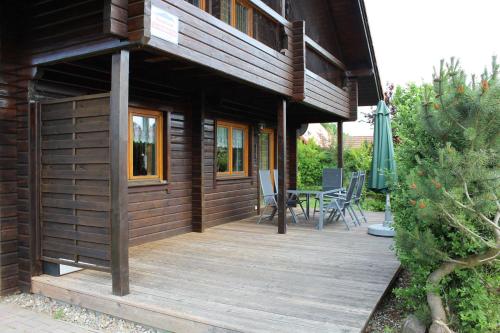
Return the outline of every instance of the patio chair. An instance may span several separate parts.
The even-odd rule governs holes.
[[[298,195],[290,195],[288,199],[290,205],[293,205],[295,208],[298,204],[301,209],[302,213],[298,214],[299,215],[304,215],[304,216],[308,221],[308,217],[303,206],[304,199],[302,201]],[[276,195],[278,192],[278,186],[279,188],[278,179],[278,170],[274,168],[273,172],[274,176],[274,184],[276,191]]]
[[[351,178],[349,186],[345,194],[340,193],[335,196],[330,202],[326,204],[325,211],[330,213],[328,219],[330,221],[334,220],[342,219],[348,230],[350,230],[349,226],[346,219],[345,212],[347,211],[353,221],[355,226],[360,224],[359,220],[351,204],[353,200],[353,196],[354,192],[357,187],[358,183],[359,175],[357,172],[353,172]]]
[[[361,201],[362,193],[366,178],[366,172],[364,171],[359,171],[358,174],[359,178],[358,179],[358,187],[357,185],[356,191],[353,198],[353,203],[358,209],[365,223],[367,223],[368,222],[366,217],[361,206]]]
[[[277,193],[274,192],[271,176],[270,170],[259,170],[259,174],[261,187],[263,194],[263,199],[265,206],[262,210],[259,219],[257,223],[261,223],[262,219],[266,217],[272,221],[277,211],[278,207],[277,198],[276,200]],[[295,203],[290,200],[287,200],[287,206],[292,216],[294,223],[297,223],[297,219],[294,209]],[[272,208],[272,212],[268,215],[265,215],[265,213],[268,208]]]
[[[322,183],[322,191],[326,191],[338,189],[342,189],[343,177],[343,168],[323,168]],[[318,212],[317,207],[319,203],[319,197],[316,196],[314,205],[313,216],[314,220],[315,213]],[[328,199],[330,196],[324,196]]]

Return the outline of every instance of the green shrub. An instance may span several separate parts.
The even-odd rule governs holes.
[[[306,144],[299,139],[297,145],[298,153],[298,175],[297,179],[298,187],[302,189],[318,189],[321,187],[322,173],[323,168],[334,167],[333,157],[328,150],[323,149],[312,140],[311,140]]]
[[[436,74],[433,87],[410,85],[396,90],[393,101],[397,111],[393,121],[393,127],[400,142],[395,148],[400,181],[394,192],[392,204],[395,215],[395,249],[402,264],[411,274],[410,286],[397,290],[396,295],[405,301],[406,307],[429,322],[431,315],[428,299],[429,295],[441,297],[447,317],[443,320],[434,320],[431,332],[447,320],[448,326],[459,332],[497,332],[500,324],[500,301],[498,290],[500,283],[500,267],[499,262],[486,259],[473,263],[469,260],[496,250],[493,228],[484,222],[484,218],[493,220],[498,211],[495,203],[498,199],[500,88],[495,78],[498,68],[494,65],[493,76],[484,75],[480,83],[466,84],[463,72],[453,62]],[[442,269],[446,265],[454,268],[435,284],[429,280],[430,274]]]
[[[312,139],[307,144],[298,139],[298,188],[318,190],[321,189],[322,177],[322,172],[324,168],[331,168],[336,167],[337,161],[337,152],[335,147],[327,149],[319,147]],[[360,148],[348,148],[344,150],[344,184],[348,186],[351,173],[360,170],[364,170],[368,172],[371,166],[372,152],[372,144],[365,143]],[[384,195],[367,190],[365,186],[363,193],[363,199],[362,203],[363,209],[371,211],[383,211],[385,207],[385,199]],[[329,131],[333,132],[330,126]]]

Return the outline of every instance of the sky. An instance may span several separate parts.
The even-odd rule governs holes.
[[[389,82],[399,85],[404,85],[409,82],[421,83],[432,81],[433,65],[438,68],[440,59],[448,60],[452,56],[458,57],[466,73],[482,73],[486,65],[490,68],[492,55],[500,55],[500,0],[364,0],[366,7],[377,62],[383,87]],[[345,123],[344,132],[353,135],[372,135],[373,131],[368,124],[359,121],[355,123]],[[362,119],[362,113],[370,112],[370,108],[360,108],[358,119]]]

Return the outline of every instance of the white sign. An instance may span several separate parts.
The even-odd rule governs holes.
[[[151,36],[157,37],[175,44],[178,44],[179,34],[179,18],[156,6],[152,5],[151,12]]]

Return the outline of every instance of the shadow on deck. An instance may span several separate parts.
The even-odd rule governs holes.
[[[60,277],[42,276],[33,278],[33,292],[133,321],[149,326],[177,332],[360,332],[363,328],[399,268],[399,263],[391,250],[392,239],[372,237],[366,234],[367,224],[347,231],[343,224],[327,225],[322,232],[315,230],[311,224],[289,225],[287,235],[277,235],[277,226],[268,223],[257,225],[254,218],[209,228],[204,234],[190,233],[130,248],[130,270],[131,294],[124,297],[111,296],[111,277],[108,273],[86,270]],[[371,222],[381,221],[383,214],[373,213],[367,215]]]

